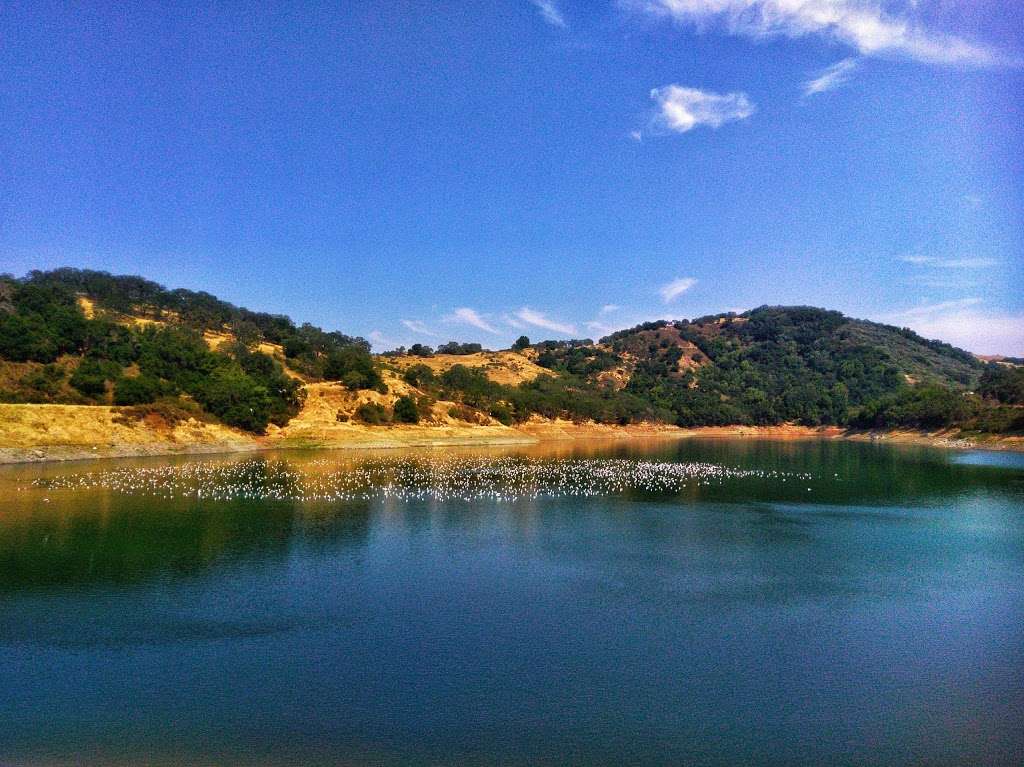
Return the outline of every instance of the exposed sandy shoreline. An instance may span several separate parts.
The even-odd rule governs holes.
[[[146,456],[246,452],[294,448],[315,449],[369,449],[462,446],[531,445],[550,441],[713,438],[743,438],[784,440],[807,439],[842,439],[899,444],[918,444],[944,448],[1024,451],[1024,437],[964,437],[954,431],[928,434],[913,432],[847,432],[838,428],[814,428],[791,425],[768,427],[729,426],[688,429],[656,424],[620,426],[536,420],[514,427],[463,424],[382,426],[342,423],[277,430],[258,438],[217,424],[188,421],[171,427],[156,420],[123,423],[116,408],[96,406],[0,405],[0,464]]]

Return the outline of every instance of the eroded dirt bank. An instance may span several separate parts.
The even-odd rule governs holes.
[[[521,445],[560,440],[610,440],[644,438],[682,439],[691,438],[844,439],[902,444],[922,444],[955,449],[987,449],[1024,451],[1024,438],[966,436],[954,431],[926,434],[915,432],[848,432],[838,428],[813,428],[791,425],[768,427],[729,426],[688,429],[656,424],[619,426],[535,419],[515,427],[451,422],[437,424],[374,426],[300,416],[282,430],[274,428],[265,436],[256,437],[220,424],[189,419],[171,425],[156,415],[141,419],[126,417],[121,408],[98,406],[52,405],[0,405],[0,463],[74,460],[110,457],[238,452],[286,448],[356,449],[454,446]]]

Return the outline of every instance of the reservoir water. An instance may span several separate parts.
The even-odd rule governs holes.
[[[279,453],[20,466],[0,468],[0,764],[698,765],[879,764],[1019,764],[1024,747],[1024,457],[854,443],[691,440],[510,449]]]

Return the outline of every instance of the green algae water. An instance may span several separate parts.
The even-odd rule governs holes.
[[[288,453],[0,468],[0,764],[698,765],[881,764],[1018,764],[1024,742],[1024,457],[834,442],[690,441],[512,450]]]

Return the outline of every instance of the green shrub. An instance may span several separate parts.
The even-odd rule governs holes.
[[[131,406],[152,403],[165,393],[163,385],[158,379],[148,376],[140,376],[131,378],[121,378],[115,383],[113,399],[114,404],[120,406]]]
[[[390,423],[391,419],[387,409],[381,405],[376,403],[364,403],[358,407],[355,413],[355,417],[360,421],[369,425],[384,425]]]
[[[476,424],[481,423],[481,417],[478,411],[465,405],[458,404],[448,408],[448,415],[453,418],[469,423]]]
[[[120,376],[120,366],[115,363],[106,362],[88,357],[81,361],[69,380],[70,385],[87,397],[100,398],[106,395],[106,384],[108,380],[114,380]]]
[[[497,403],[492,405],[489,411],[490,416],[502,424],[507,426],[513,424],[513,414],[511,409],[504,403]]]
[[[345,388],[354,391],[370,388],[367,377],[364,373],[356,370],[349,370],[341,375],[339,380]]]
[[[397,422],[414,424],[419,422],[420,418],[419,410],[416,401],[411,397],[406,395],[398,398],[395,403],[393,410],[394,418]]]
[[[236,363],[216,368],[205,381],[195,391],[194,395],[203,408],[215,415],[226,424],[257,433],[263,433],[271,418],[272,404],[266,388],[247,375]]]
[[[420,388],[424,388],[433,385],[437,380],[431,368],[424,364],[420,363],[408,367],[402,375],[403,380],[413,386]]]
[[[20,385],[30,390],[28,394],[30,398],[37,398],[48,401],[58,394],[67,372],[60,364],[48,364],[27,374],[19,380]]]
[[[373,360],[367,349],[357,345],[353,345],[329,352],[323,363],[323,377],[327,380],[340,381],[350,390],[373,389],[382,384],[382,380],[374,365]]]
[[[1012,367],[991,362],[986,368],[981,377],[977,393],[1005,404],[1024,404],[1024,367]]]

